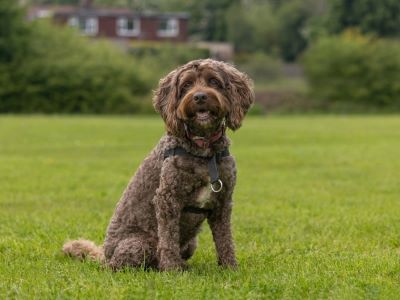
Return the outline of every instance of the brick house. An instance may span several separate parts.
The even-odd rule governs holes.
[[[28,19],[34,19],[46,17],[52,17],[55,23],[72,26],[78,28],[82,34],[93,37],[102,37],[117,40],[125,41],[133,40],[156,41],[185,42],[188,38],[188,13],[167,13],[137,12],[124,8],[103,8],[92,6],[92,0],[81,1],[79,6],[60,5],[58,6],[48,6],[44,5],[31,7],[28,11]]]

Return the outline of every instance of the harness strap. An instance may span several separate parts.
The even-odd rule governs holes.
[[[177,148],[167,149],[164,153],[164,160],[169,157],[172,156],[178,155],[179,156],[190,156],[190,155],[184,148],[180,147],[175,147]]]
[[[182,147],[178,147],[180,146],[174,148],[168,149],[164,152],[164,160],[169,157],[172,156],[190,156],[202,159],[206,159],[209,160],[213,158],[215,155],[216,162],[220,162],[220,160],[224,157],[230,156],[230,153],[228,148],[216,153],[213,157],[208,157],[198,156],[191,154],[188,152]]]
[[[208,172],[210,177],[210,181],[212,185],[213,184],[218,181],[219,177],[219,174],[216,159],[216,155],[213,155],[208,161]]]
[[[208,160],[207,162],[208,168],[209,178],[210,176],[211,189],[215,192],[221,191],[222,187],[222,183],[219,177],[219,173],[217,164],[222,158],[230,155],[228,147],[217,153],[216,153],[211,157],[206,157],[196,156],[189,153],[182,147],[176,147],[171,149],[167,149],[164,153],[164,160],[169,157],[177,155],[180,156],[192,156],[194,157]],[[219,186],[218,188],[213,185],[217,185],[218,182]]]
[[[198,214],[205,214],[210,215],[212,213],[212,209],[208,209],[202,208],[192,206],[188,206],[183,208],[183,212],[193,213]]]
[[[180,156],[191,156],[203,159],[207,159],[208,169],[211,184],[211,188],[213,192],[218,192],[222,190],[222,183],[219,178],[219,174],[217,164],[220,160],[224,157],[230,156],[229,150],[230,149],[226,148],[222,151],[215,154],[211,157],[206,157],[196,156],[189,153],[182,147],[176,147],[171,149],[167,149],[164,153],[164,160],[169,157],[177,155]],[[204,214],[209,215],[212,213],[212,209],[208,209],[191,206],[183,207],[183,212],[193,213],[198,214]],[[218,182],[220,184],[219,188],[215,189],[214,184]]]

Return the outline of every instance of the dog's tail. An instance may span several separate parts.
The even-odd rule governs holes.
[[[67,241],[63,246],[63,250],[64,254],[69,255],[67,256],[75,257],[81,260],[88,259],[94,261],[104,262],[105,258],[104,255],[104,251],[102,246],[98,246],[93,242],[88,240],[81,239],[77,240]]]

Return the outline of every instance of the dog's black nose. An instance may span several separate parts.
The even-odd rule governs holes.
[[[193,96],[194,101],[199,104],[204,103],[207,99],[208,98],[206,94],[202,92],[196,92]]]

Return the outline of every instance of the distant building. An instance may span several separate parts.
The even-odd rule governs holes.
[[[82,34],[92,37],[101,37],[123,41],[135,40],[154,41],[185,42],[188,38],[188,13],[167,13],[137,12],[124,8],[103,8],[92,6],[92,1],[88,0],[83,0],[79,6],[61,5],[46,5],[32,6],[28,11],[28,19],[32,20],[39,18],[52,18],[57,24],[67,25],[78,28]]]

